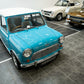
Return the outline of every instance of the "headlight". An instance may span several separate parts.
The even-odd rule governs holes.
[[[25,57],[29,57],[32,53],[31,49],[26,49],[25,51],[24,49],[23,56]]]
[[[61,39],[59,40],[61,44],[62,43],[64,42],[64,37],[63,36],[59,38]]]
[[[70,15],[67,15],[68,20],[70,17]]]
[[[41,10],[41,13],[44,14],[44,12],[45,11]]]

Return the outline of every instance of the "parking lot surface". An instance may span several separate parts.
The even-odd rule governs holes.
[[[59,22],[55,21],[47,21],[48,26],[51,27],[56,30],[62,33],[65,37],[64,47],[60,54],[60,55],[57,56],[57,58],[47,64],[43,66],[38,66],[37,68],[33,67],[20,70],[17,70],[14,65],[11,58],[6,49],[0,40],[0,84],[84,84],[84,32],[83,28],[77,27],[77,30],[75,25],[75,27],[73,27],[69,25],[65,25],[65,20],[64,20]]]

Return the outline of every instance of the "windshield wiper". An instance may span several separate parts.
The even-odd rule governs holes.
[[[29,28],[17,28],[19,29],[15,29],[14,31],[18,31],[27,30]]]
[[[39,25],[39,26],[32,26],[29,28],[20,28],[13,30],[16,32],[17,31],[21,31],[31,29],[35,27],[35,28],[38,27],[37,28],[43,25]]]
[[[34,26],[38,28],[39,27],[44,25],[40,25],[38,26]]]

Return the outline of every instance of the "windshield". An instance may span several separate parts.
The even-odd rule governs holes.
[[[37,14],[31,14],[18,16],[8,18],[8,24],[10,33],[11,32],[21,31],[27,29],[33,28],[39,26],[37,27],[44,25],[45,25],[45,23],[40,13],[35,13]]]
[[[68,1],[66,0],[61,0],[57,1],[58,2],[54,5],[57,6],[67,6],[68,5]]]

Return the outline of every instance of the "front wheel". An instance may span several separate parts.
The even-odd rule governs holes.
[[[57,15],[55,19],[55,20],[59,21],[63,20],[61,19],[63,18],[61,13]]]
[[[11,57],[12,55],[12,59],[16,68],[19,70],[21,69],[20,63],[19,62],[14,54],[12,52]]]

